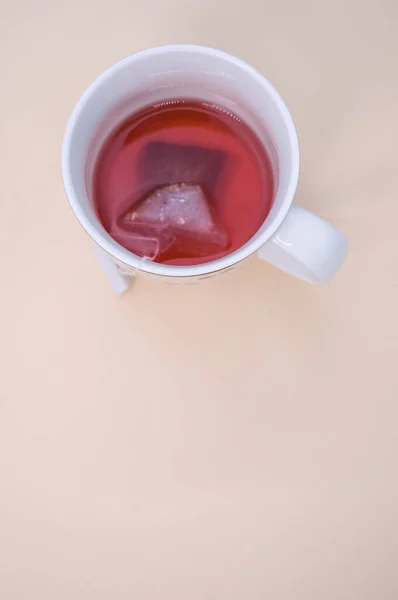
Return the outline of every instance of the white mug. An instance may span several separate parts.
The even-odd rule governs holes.
[[[224,52],[207,47],[188,45],[170,45],[141,51],[129,56],[110,67],[91,84],[79,100],[70,117],[64,137],[62,153],[62,170],[65,189],[73,211],[83,227],[100,248],[101,261],[116,290],[121,292],[126,286],[125,276],[139,272],[182,282],[209,277],[234,266],[255,253],[261,258],[289,274],[312,283],[328,282],[342,264],[347,250],[347,241],[343,234],[322,219],[293,204],[299,173],[299,148],[296,130],[286,105],[267,79],[246,63]],[[106,231],[96,216],[91,199],[91,182],[94,162],[103,143],[111,131],[126,117],[144,106],[179,97],[203,100],[226,108],[241,118],[254,130],[270,156],[274,172],[275,190],[271,211],[258,231],[248,242],[234,252],[214,261],[192,266],[172,266],[144,260],[119,245]]]

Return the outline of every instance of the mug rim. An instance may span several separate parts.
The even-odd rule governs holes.
[[[213,273],[227,269],[244,260],[256,252],[271,238],[286,216],[294,197],[298,181],[300,165],[299,143],[296,129],[288,108],[280,95],[270,82],[252,66],[241,59],[221,50],[206,46],[187,44],[172,44],[152,47],[135,52],[111,65],[94,79],[79,98],[69,118],[63,138],[61,167],[65,191],[72,210],[85,231],[102,250],[123,265],[155,275],[175,277],[192,277]],[[287,190],[277,214],[261,234],[247,242],[242,247],[223,257],[210,262],[186,266],[166,265],[146,260],[132,253],[116,242],[105,230],[95,227],[85,214],[75,191],[69,167],[70,148],[78,119],[87,102],[107,78],[116,71],[150,54],[160,54],[171,50],[181,52],[196,52],[216,56],[232,63],[245,70],[262,85],[272,99],[286,126],[291,150],[290,176]]]

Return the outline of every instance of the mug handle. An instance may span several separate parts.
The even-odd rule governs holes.
[[[347,250],[348,243],[344,235],[334,227],[317,216],[293,204],[283,222],[274,234],[258,251],[258,256],[285,272],[298,278],[311,283],[325,283],[331,279],[343,263]]]

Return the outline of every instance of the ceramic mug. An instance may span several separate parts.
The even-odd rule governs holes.
[[[77,103],[70,117],[64,137],[62,153],[62,171],[65,189],[73,211],[83,227],[100,249],[101,261],[109,277],[118,289],[117,278],[138,272],[181,282],[204,278],[232,267],[255,253],[261,258],[289,274],[312,283],[326,282],[334,275],[343,262],[347,249],[347,241],[343,234],[322,219],[293,204],[299,173],[299,148],[296,130],[288,109],[278,93],[265,77],[243,61],[224,52],[212,48],[190,45],[170,45],[140,51],[125,58],[107,69],[87,89]],[[92,203],[91,185],[93,168],[98,152],[109,133],[127,116],[145,106],[177,97],[187,97],[221,105],[236,114],[254,130],[271,158],[275,183],[273,204],[269,215],[254,236],[238,250],[214,261],[192,266],[171,266],[142,259],[119,245],[106,231],[98,219]]]

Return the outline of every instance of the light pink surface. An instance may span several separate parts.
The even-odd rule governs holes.
[[[398,85],[396,75],[398,8],[393,4],[354,0],[325,3],[283,1],[279,3],[248,2],[159,2],[146,3],[73,1],[63,5],[46,0],[20,5],[4,0],[0,20],[2,82],[0,136],[1,174],[1,297],[0,478],[0,597],[9,600],[131,600],[264,600],[396,600],[398,593],[397,351],[398,341],[397,196]],[[60,150],[64,127],[72,107],[89,82],[108,65],[141,47],[186,40],[220,47],[247,60],[266,75],[286,99],[299,131],[303,166],[296,202],[333,223],[350,238],[350,252],[343,269],[329,286],[312,287],[253,259],[232,273],[189,287],[162,287],[144,279],[120,299],[113,294],[99,268],[90,243],[72,215],[63,192],[60,173]]]

